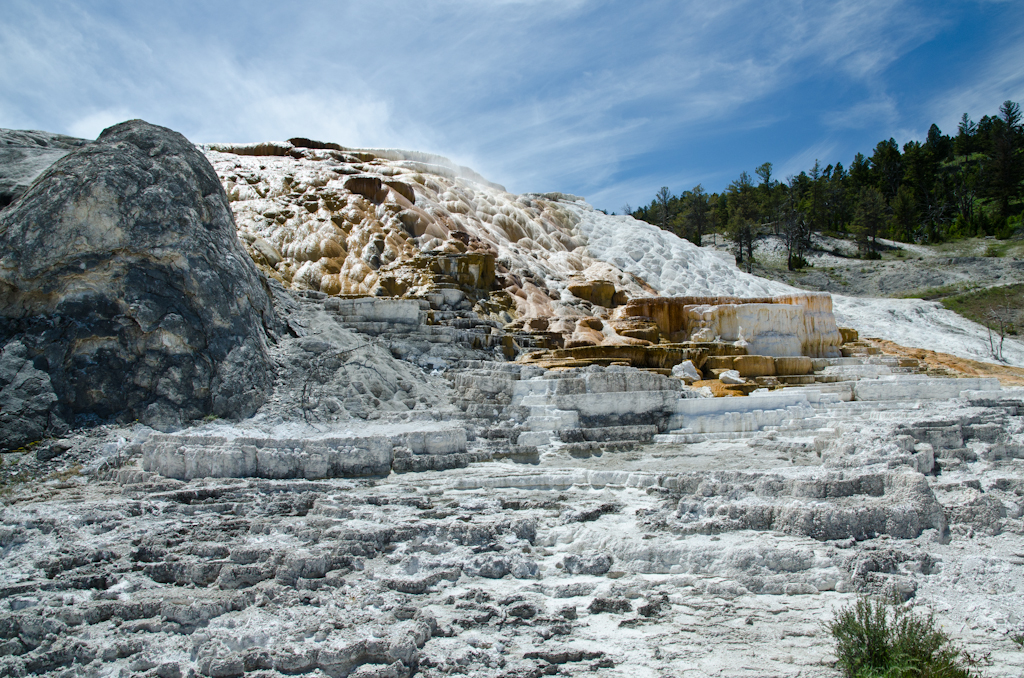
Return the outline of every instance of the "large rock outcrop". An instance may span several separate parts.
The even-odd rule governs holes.
[[[18,446],[35,436],[57,430],[80,414],[140,421],[164,429],[210,414],[225,417],[249,416],[261,405],[272,384],[271,364],[266,351],[267,331],[277,324],[267,286],[237,238],[228,199],[210,163],[186,138],[170,130],[135,119],[109,128],[94,142],[59,159],[19,198],[0,213],[0,338],[6,367],[1,374],[0,447]],[[17,383],[32,385],[32,394],[20,393]],[[17,417],[18,426],[8,426],[8,417]]]

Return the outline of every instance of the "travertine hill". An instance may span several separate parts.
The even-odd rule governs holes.
[[[577,343],[631,344],[637,332],[619,332],[615,323],[601,323],[598,335],[580,319],[597,316],[609,320],[627,300],[650,296],[792,297],[806,294],[793,287],[740,272],[730,260],[630,217],[606,215],[573,196],[559,193],[515,195],[440,156],[390,149],[347,149],[337,144],[295,139],[288,142],[249,144],[210,144],[203,146],[228,191],[242,240],[263,270],[291,289],[319,290],[327,294],[417,297],[447,289],[444,309],[475,312],[480,318],[534,335],[521,348],[550,346],[543,332]],[[941,351],[976,360],[992,360],[986,330],[928,301],[833,297],[834,312],[841,324],[905,345]],[[1011,365],[1024,365],[1024,345],[1009,339],[1002,355]],[[747,323],[746,338],[755,330]]]
[[[741,273],[718,258],[683,241],[665,243],[652,240],[646,227],[628,217],[608,217],[571,195],[515,195],[442,158],[394,150],[356,150],[304,139],[286,142],[238,145],[212,144],[203,146],[222,180],[235,213],[239,235],[262,270],[290,290],[309,290],[332,296],[365,296],[427,300],[437,314],[462,311],[473,321],[484,321],[519,334],[507,358],[530,348],[635,347],[674,342],[746,340],[754,354],[825,357],[838,355],[840,340],[827,295],[809,295]],[[609,357],[642,366],[653,361],[629,359],[634,352],[606,351]],[[650,299],[664,292],[687,299],[660,302],[660,311],[652,308]],[[675,363],[659,360],[657,367],[671,368]]]

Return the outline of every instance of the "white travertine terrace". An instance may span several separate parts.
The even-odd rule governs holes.
[[[731,296],[748,298],[806,294],[789,286],[741,272],[730,262],[654,226],[627,217],[603,214],[573,195],[513,195],[470,170],[438,156],[394,149],[299,149],[287,141],[256,144],[211,144],[203,147],[221,177],[231,200],[240,235],[252,254],[290,288],[322,290],[330,294],[374,294],[390,265],[426,252],[490,252],[512,275],[508,287],[518,317],[546,317],[560,329],[571,333],[575,318],[589,314],[566,288],[574,280],[609,280],[632,298],[647,296]],[[841,324],[862,329],[862,335],[889,338],[899,343],[985,360],[991,353],[986,330],[928,301],[834,297],[835,313]],[[813,316],[797,334],[805,355],[827,355],[833,342],[828,311],[811,305]],[[378,204],[344,186],[351,177],[378,178],[383,200]],[[795,345],[790,337],[764,335],[761,350],[791,352]],[[1011,364],[1024,365],[1024,344],[1009,338],[1002,353]],[[744,325],[744,339],[749,342],[760,322],[755,316]],[[468,234],[468,245],[450,236],[454,231]],[[720,336],[730,336],[731,320]]]

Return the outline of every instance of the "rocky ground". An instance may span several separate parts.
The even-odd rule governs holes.
[[[5,456],[5,473],[19,468],[35,480],[6,486],[0,533],[3,557],[0,674],[201,676],[206,675],[510,676],[551,675],[835,676],[831,644],[820,623],[861,592],[895,590],[917,608],[933,611],[942,627],[982,661],[985,676],[1019,676],[1024,669],[1024,652],[1011,638],[1024,629],[1019,594],[1024,588],[1024,423],[1019,398],[996,401],[833,404],[798,422],[688,443],[650,443],[622,451],[545,446],[533,464],[494,460],[459,469],[337,480],[198,479],[184,482],[144,472],[138,454],[147,428],[92,428],[34,451]]]
[[[901,297],[918,296],[939,288],[968,289],[1016,284],[1024,281],[1024,260],[1019,241],[1000,241],[992,239],[973,239],[936,246],[928,246],[882,241],[880,260],[862,260],[853,241],[824,237],[816,238],[814,250],[807,256],[810,266],[797,271],[787,271],[784,247],[780,239],[769,237],[759,243],[755,253],[754,273],[762,277],[782,282],[803,289],[829,292],[833,294],[862,297]],[[732,250],[722,243],[709,247],[726,255]]]

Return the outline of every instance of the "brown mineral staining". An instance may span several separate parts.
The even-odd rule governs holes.
[[[600,280],[595,281],[575,282],[568,284],[568,289],[574,296],[602,307],[611,308],[616,305],[616,290],[614,284],[608,281]]]
[[[866,338],[865,342],[880,349],[884,354],[899,356],[922,363],[927,369],[940,375],[945,374],[961,375],[971,377],[996,377],[1004,387],[1024,387],[1024,368],[977,361],[958,357],[951,354],[916,348],[905,347],[890,341],[876,338]]]

